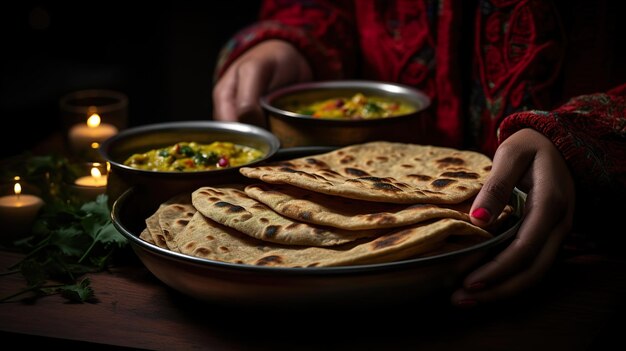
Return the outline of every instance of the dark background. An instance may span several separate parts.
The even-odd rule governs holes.
[[[211,119],[213,73],[219,50],[235,32],[255,20],[259,9],[259,0],[237,0],[199,2],[187,1],[161,1],[159,5],[114,0],[108,1],[61,2],[55,1],[23,1],[0,5],[0,131],[0,159],[23,151],[61,128],[59,113],[59,101],[62,96],[76,90],[105,88],[121,91],[129,96],[129,126],[169,121]]]

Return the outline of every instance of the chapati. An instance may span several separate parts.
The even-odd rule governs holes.
[[[260,202],[251,198],[242,190],[243,186],[232,187],[231,185],[213,187],[207,186],[198,189],[192,193],[192,202],[194,207],[205,216],[223,225],[230,227],[250,236],[261,240],[288,245],[329,246],[346,243],[360,238],[373,236],[383,233],[385,229],[359,230],[348,230],[325,226],[320,226],[294,220],[279,214]]]
[[[293,267],[316,267],[370,264],[396,261],[411,258],[431,251],[443,245],[446,238],[450,236],[472,236],[471,244],[486,240],[492,237],[488,232],[468,222],[449,218],[428,221],[393,231],[374,238],[363,238],[346,244],[330,247],[295,246],[276,244],[254,238],[222,225],[206,217],[199,210],[192,218],[181,234],[177,237],[178,245],[181,253],[212,260],[232,263],[262,266]]]
[[[176,243],[176,237],[185,227],[196,211],[195,207],[190,203],[180,202],[182,203],[177,203],[169,204],[160,209],[158,216],[159,224],[168,248],[173,251],[178,251],[178,247]]]
[[[191,204],[190,192],[173,196],[159,206],[156,211],[149,216],[145,221],[147,227],[142,232],[141,238],[150,243],[162,248],[169,249],[168,240],[165,235],[159,222],[159,217],[162,210],[167,206],[171,204]],[[149,234],[151,241],[146,238]]]
[[[420,203],[449,204],[460,203],[476,195],[482,186],[491,169],[492,162],[490,158],[478,152],[426,145],[378,141],[344,147],[330,152],[259,166],[240,168],[240,173],[247,177],[275,184],[287,184],[317,192],[360,200],[396,203]]]
[[[441,205],[421,203],[415,204],[395,204],[358,200],[319,193],[289,185],[281,184],[258,183],[246,186],[245,193],[252,198],[264,204],[282,215],[299,221],[349,230],[363,230],[379,228],[390,228],[408,225],[436,218],[453,218],[470,221],[468,212],[471,205],[470,200],[456,205]]]

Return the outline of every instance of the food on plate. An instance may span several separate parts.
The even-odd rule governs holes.
[[[239,172],[250,177],[247,183],[203,186],[190,193],[179,195],[162,204],[146,221],[146,228],[139,237],[163,248],[201,258],[239,264],[286,267],[322,267],[380,263],[441,254],[473,246],[492,238],[513,212],[512,205],[504,209],[494,227],[486,229],[471,224],[468,213],[473,198],[490,170],[491,163],[487,157],[471,152],[438,147],[382,142],[373,142],[343,148],[327,153],[270,164],[242,168]],[[346,190],[342,185],[363,182],[374,186],[355,186]],[[397,202],[395,196],[409,194]]]
[[[187,172],[211,170],[238,166],[247,164],[261,158],[264,154],[261,150],[248,146],[236,144],[231,142],[216,141],[209,144],[203,144],[195,142],[180,142],[170,146],[150,150],[146,152],[133,154],[124,161],[124,165],[144,170],[157,171],[178,171]]]
[[[139,238],[154,245],[156,245],[156,242],[153,240],[152,235],[148,228],[144,228],[140,234]]]
[[[152,240],[156,246],[167,249],[168,247],[166,241],[159,223],[158,216],[160,212],[159,210],[162,209],[163,205],[161,205],[158,210],[146,219],[146,229]]]
[[[330,226],[350,230],[360,230],[380,228],[390,228],[412,224],[435,218],[454,218],[469,221],[469,209],[471,205],[470,201],[452,205],[440,205],[419,203],[415,204],[397,204],[357,200],[314,192],[305,189],[283,184],[256,183],[246,186],[245,190],[246,194],[269,207],[274,211],[286,217],[313,224]]]
[[[283,216],[256,200],[249,197],[238,187],[225,186],[217,187],[207,187],[200,188],[192,193],[192,203],[204,216],[224,225],[256,238],[270,242],[294,245],[325,246],[331,246],[346,243],[364,237],[370,237],[382,233],[381,229],[364,230],[356,231],[346,230],[330,227],[323,227],[293,220]]]
[[[407,204],[420,203],[443,204],[457,204],[469,199],[478,193],[491,169],[491,159],[484,155],[476,152],[449,148],[402,143],[384,142],[380,141],[348,146],[323,154],[299,158],[256,167],[242,167],[240,171],[244,176],[275,184],[288,184],[315,192],[361,200]]]
[[[159,225],[165,239],[165,242],[168,248],[173,251],[179,251],[176,239],[178,235],[182,232],[196,211],[195,207],[193,207],[191,203],[184,202],[186,203],[173,203],[162,207],[158,216]]]
[[[146,224],[145,230],[141,233],[140,237],[148,242],[152,241],[156,246],[167,249],[175,246],[172,240],[173,238],[173,234],[168,232],[166,236],[164,232],[163,227],[164,224],[169,229],[170,225],[166,225],[166,219],[161,220],[160,217],[164,209],[165,208],[170,205],[176,205],[188,209],[191,203],[191,197],[187,194],[181,194],[171,198],[167,201],[160,205],[158,209],[150,216],[145,220]]]
[[[416,111],[417,107],[411,104],[395,99],[389,97],[375,96],[367,96],[362,93],[357,93],[350,97],[339,97],[321,100],[310,103],[297,102],[293,102],[287,105],[285,109],[299,114],[308,115],[317,118],[348,119],[369,119],[390,117],[412,113]]]
[[[421,223],[404,228],[373,238],[365,238],[346,244],[328,247],[282,245],[271,243],[256,239],[215,222],[197,212],[177,240],[182,253],[203,258],[232,263],[267,266],[294,267],[316,267],[339,266],[388,262],[404,259],[427,253],[431,250],[441,247],[449,236],[465,236],[475,244],[491,238],[491,234],[467,222],[449,218]]]

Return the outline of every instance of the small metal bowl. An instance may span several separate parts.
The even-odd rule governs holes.
[[[426,112],[431,103],[430,98],[421,91],[399,84],[361,80],[340,80],[303,83],[279,89],[261,98],[260,104],[266,114],[269,130],[277,136],[283,147],[328,145],[333,146],[344,146],[365,142],[383,140],[399,142],[425,143],[429,134],[431,121]],[[416,112],[392,117],[356,120],[317,118],[293,112],[285,109],[292,101],[307,103],[341,97],[351,97],[358,92],[368,96],[390,97],[415,106]]]
[[[100,154],[111,166],[108,176],[107,193],[111,205],[124,191],[133,186],[150,190],[144,193],[150,198],[146,201],[164,201],[174,195],[183,192],[196,189],[200,186],[226,182],[239,176],[238,170],[241,166],[214,170],[187,172],[157,171],[143,170],[124,165],[124,161],[134,153],[142,153],[152,149],[163,147],[185,141],[194,141],[200,143],[210,143],[216,141],[226,141],[257,148],[263,152],[265,156],[246,165],[251,165],[265,160],[272,156],[279,148],[280,144],[277,138],[266,130],[252,125],[232,122],[200,121],[185,121],[145,125],[125,130],[103,142],[99,149]]]

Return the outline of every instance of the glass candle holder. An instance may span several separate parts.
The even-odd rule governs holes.
[[[68,193],[70,200],[75,202],[82,203],[95,200],[98,195],[105,194],[107,187],[108,167],[108,163],[92,162],[86,162],[75,165],[74,168],[76,173],[64,180],[66,189]]]
[[[97,151],[102,142],[127,127],[128,113],[128,99],[126,95],[118,91],[97,89],[92,89],[73,92],[62,97],[60,101],[60,108],[64,129],[68,131],[66,135],[66,141],[72,154],[82,159],[89,160],[96,160],[101,159]]]
[[[43,200],[33,192],[29,186],[23,187],[23,183],[19,177],[15,177],[10,184],[10,191],[8,191],[9,186],[5,184],[1,187],[2,191],[0,194],[0,223],[2,223],[2,234],[0,241],[7,242],[26,236],[31,232],[34,223],[40,211],[44,204]]]

